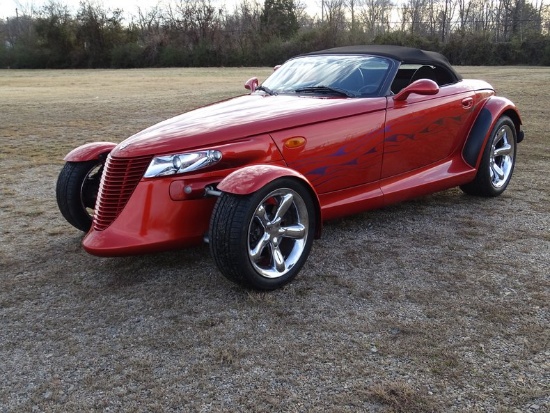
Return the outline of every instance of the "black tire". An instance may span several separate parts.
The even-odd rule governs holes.
[[[103,163],[99,160],[93,160],[84,162],[67,162],[62,169],[57,180],[56,191],[56,198],[59,209],[66,220],[77,229],[86,232],[91,228],[94,208],[97,198],[101,176],[103,169]]]
[[[279,178],[256,192],[246,196],[222,193],[216,203],[211,217],[209,235],[211,253],[218,268],[225,277],[232,281],[250,288],[261,290],[273,290],[281,287],[295,278],[305,262],[311,250],[315,231],[316,213],[314,202],[307,188],[297,180],[289,178]]]
[[[497,122],[492,131],[483,153],[482,159],[477,173],[475,179],[471,182],[459,187],[467,194],[486,197],[496,197],[503,193],[510,182],[515,164],[517,143],[517,133],[515,125],[511,119],[507,116],[502,116]]]

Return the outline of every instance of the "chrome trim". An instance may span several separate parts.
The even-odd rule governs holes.
[[[492,186],[498,189],[505,185],[508,181],[512,172],[515,156],[515,150],[514,133],[512,129],[509,125],[503,125],[495,135],[491,147],[489,167],[490,168],[489,172]]]
[[[211,187],[210,185],[205,187],[205,196],[209,196],[220,197],[222,193],[222,191],[216,190],[212,185]]]

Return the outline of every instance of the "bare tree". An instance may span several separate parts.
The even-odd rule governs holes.
[[[346,5],[345,0],[324,0],[324,20],[328,25],[336,30],[345,30],[347,20],[346,17]]]
[[[394,5],[391,0],[365,0],[363,8],[361,12],[361,19],[366,31],[368,38],[373,39],[377,36],[391,31],[391,17],[394,11]]]
[[[171,30],[179,34],[180,40],[191,49],[201,43],[210,42],[212,44],[219,33],[221,26],[220,18],[221,10],[214,7],[210,0],[194,0],[188,1],[180,0],[174,5],[169,5],[167,11],[167,23]]]
[[[442,42],[445,42],[447,35],[450,31],[452,22],[454,18],[454,14],[456,3],[452,2],[452,0],[442,0],[442,6],[438,14],[438,19],[440,23],[440,38]]]
[[[350,25],[350,30],[351,40],[354,41],[356,37],[358,28],[356,16],[357,8],[361,6],[362,0],[346,0],[346,3],[348,8],[350,12],[350,16],[351,20]]]
[[[419,35],[426,34],[425,26],[427,11],[428,0],[408,0],[403,6],[401,12],[401,27],[402,31],[409,31],[411,35]]]
[[[260,47],[261,19],[261,6],[256,2],[253,3],[248,0],[242,0],[240,3],[236,4],[232,13],[225,14],[224,26],[227,44],[234,46],[242,57],[253,54]]]
[[[149,9],[145,10],[138,6],[138,17],[131,22],[137,26],[139,42],[143,48],[143,59],[149,64],[156,62],[160,53],[162,47],[167,44],[168,40],[166,32],[163,27],[165,19],[163,12],[159,4]]]

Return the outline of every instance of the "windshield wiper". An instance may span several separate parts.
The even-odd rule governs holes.
[[[308,92],[317,93],[332,94],[336,94],[342,96],[351,97],[355,97],[355,94],[345,90],[333,87],[327,86],[310,86],[299,88],[294,91],[297,93]]]
[[[272,90],[271,89],[267,87],[262,85],[263,86],[259,86],[254,90],[258,90],[263,91],[270,95],[276,95],[277,93]]]

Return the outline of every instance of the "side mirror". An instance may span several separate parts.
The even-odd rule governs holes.
[[[399,92],[394,96],[393,95],[393,100],[398,101],[404,101],[413,93],[421,95],[436,95],[439,91],[439,87],[437,83],[432,80],[428,79],[419,79],[406,87]]]
[[[251,93],[255,91],[258,86],[259,82],[257,77],[253,77],[246,81],[246,82],[244,85],[245,89],[250,90],[251,92]]]

